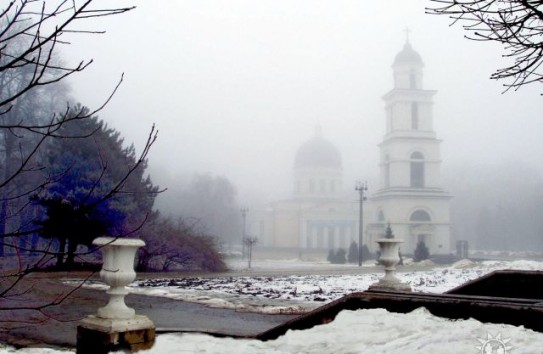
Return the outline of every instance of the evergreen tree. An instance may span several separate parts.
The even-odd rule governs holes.
[[[349,247],[349,249],[347,259],[349,263],[357,263],[358,261],[358,254],[359,252],[357,243],[354,241],[352,241]]]
[[[330,249],[328,255],[327,259],[330,263],[335,264],[344,264],[347,262],[345,249],[341,248],[340,248],[335,251],[332,249]]]
[[[333,263],[340,264],[345,264],[347,260],[346,259],[346,253],[345,249],[341,248],[339,248],[336,253],[335,256],[335,262]]]
[[[428,259],[430,256],[429,250],[424,241],[419,241],[414,252],[414,261],[418,262],[424,260]]]
[[[385,230],[385,238],[390,239],[394,238],[394,235],[391,228],[390,224],[389,222]]]
[[[77,246],[81,244],[89,246],[94,238],[102,235],[123,236],[145,220],[153,205],[154,198],[158,190],[151,182],[149,177],[144,178],[145,161],[138,166],[134,146],[124,147],[120,133],[107,127],[96,117],[83,120],[74,120],[62,126],[59,130],[60,137],[73,137],[53,139],[47,147],[46,157],[49,174],[55,176],[55,182],[48,185],[45,192],[34,197],[35,203],[45,209],[44,218],[36,221],[37,225],[41,226],[40,233],[42,237],[58,240],[58,250],[57,265],[72,266]],[[87,110],[83,107],[76,107],[76,111]]]
[[[370,252],[368,247],[365,243],[362,248],[362,259],[365,260],[371,259],[373,256],[371,252]]]
[[[329,261],[331,263],[335,263],[335,251],[332,249],[330,249],[327,256],[327,261]]]

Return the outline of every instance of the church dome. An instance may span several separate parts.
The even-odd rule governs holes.
[[[317,135],[301,145],[296,154],[295,159],[295,168],[305,168],[309,167],[341,169],[342,165],[341,156],[336,147],[330,142],[319,135]]]
[[[394,60],[393,65],[404,64],[417,64],[422,66],[423,62],[421,56],[414,50],[409,42],[406,42],[402,50],[396,56]]]

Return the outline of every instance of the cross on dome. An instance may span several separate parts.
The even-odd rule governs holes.
[[[410,28],[406,26],[404,30],[404,31],[406,34],[406,42],[409,43],[409,33],[412,31],[409,29]]]

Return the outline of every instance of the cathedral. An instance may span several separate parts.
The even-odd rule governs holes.
[[[451,196],[440,185],[440,142],[433,129],[432,98],[437,91],[423,89],[423,60],[407,40],[403,48],[396,56],[392,65],[394,87],[384,95],[386,132],[380,145],[380,185],[364,204],[363,224],[363,243],[373,252],[377,250],[376,239],[383,237],[386,227],[389,223],[396,237],[405,241],[401,247],[403,254],[412,254],[418,241],[424,241],[432,255],[447,255],[452,252],[451,243],[449,208]],[[342,157],[336,147],[324,137],[322,132],[318,127],[313,137],[302,144],[296,153],[294,161],[293,193],[290,199],[271,202],[265,210],[257,214],[250,232],[259,238],[259,248],[288,256],[326,256],[329,249],[348,248],[351,242],[358,242],[359,228],[359,204],[353,191],[348,198],[342,192]]]

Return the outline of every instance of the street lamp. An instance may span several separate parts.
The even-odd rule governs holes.
[[[245,247],[246,229],[246,217],[248,210],[248,208],[242,208],[240,209],[243,221],[242,240],[241,238],[242,250],[242,259],[245,255]]]
[[[360,197],[359,198],[360,207],[359,208],[359,231],[358,254],[358,262],[360,268],[362,264],[362,259],[363,227],[363,202],[366,198],[364,194],[367,190],[367,183],[358,181],[355,186],[355,190],[359,192]]]

